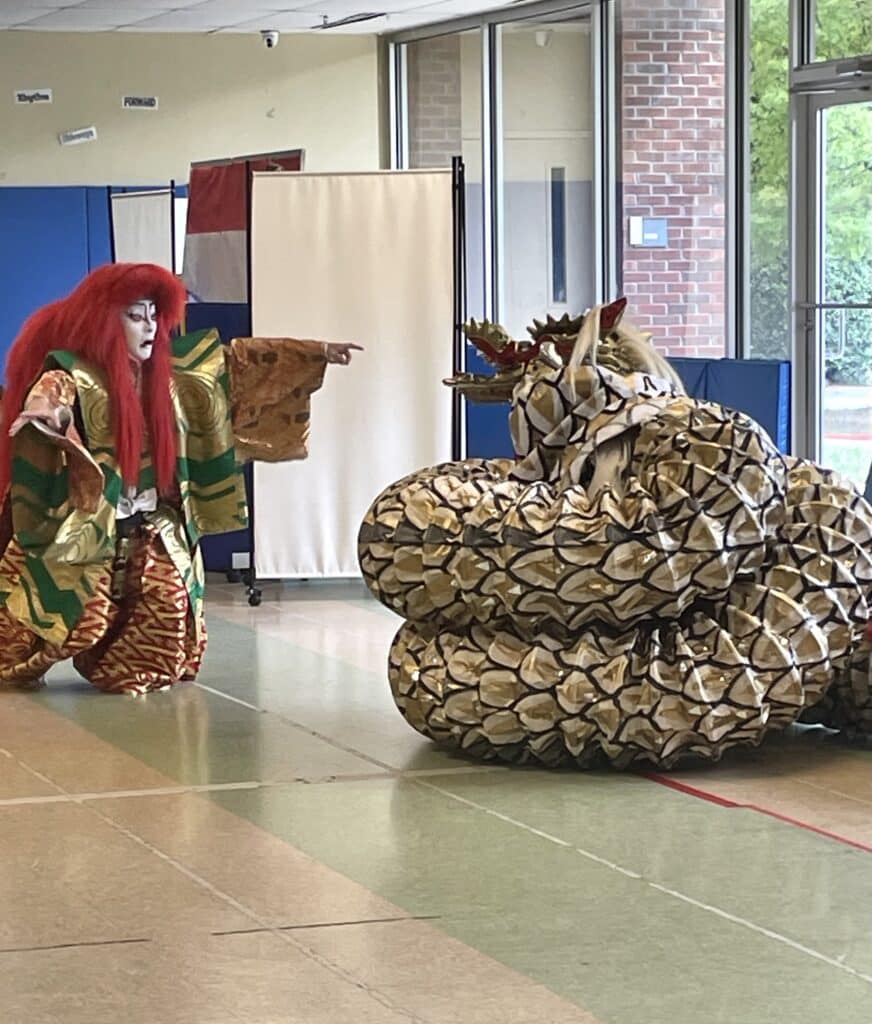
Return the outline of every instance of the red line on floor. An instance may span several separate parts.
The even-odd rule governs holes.
[[[648,780],[697,798],[731,809],[741,808],[757,812],[781,821],[866,852],[872,853],[872,846],[798,819],[793,818],[771,809],[748,803],[742,803],[725,798],[716,794],[656,773],[640,773]]]

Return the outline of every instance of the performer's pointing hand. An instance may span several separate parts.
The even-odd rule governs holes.
[[[352,351],[363,351],[362,346],[354,343],[327,343],[326,347],[327,363],[346,365],[350,363],[352,356]]]

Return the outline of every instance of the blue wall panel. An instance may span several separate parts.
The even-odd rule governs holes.
[[[88,225],[88,271],[95,270],[98,266],[113,262],[112,232],[109,190],[104,187],[89,187],[85,190]]]
[[[0,357],[4,363],[6,354],[26,318],[39,307],[65,295],[89,272],[89,222],[86,189],[70,187],[48,188],[44,187],[24,188],[0,188],[0,279],[2,286],[0,297]]]
[[[705,399],[708,381],[708,369],[709,361],[704,359],[684,358],[670,358],[669,363],[680,377],[689,396],[700,399]]]
[[[482,404],[466,401],[467,433],[467,456],[471,458],[479,458],[514,457],[514,452],[508,422],[510,408],[508,403],[492,403]],[[472,345],[467,342],[467,370],[472,373],[491,374],[493,370]]]
[[[707,399],[748,415],[764,428],[781,452],[789,452],[790,434],[790,365],[786,362],[762,360],[734,360],[724,359],[709,362]]]

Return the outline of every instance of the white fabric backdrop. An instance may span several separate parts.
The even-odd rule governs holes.
[[[174,198],[175,208],[175,236],[174,240],[175,252],[175,272],[181,276],[184,268],[184,256],[188,200],[187,196]]]
[[[351,367],[328,366],[324,388],[313,396],[309,457],[306,462],[255,466],[255,569],[264,578],[357,577],[356,535],[366,510],[383,487],[414,470],[446,460],[451,455],[451,394],[441,382],[452,370],[453,322],[452,267],[452,179],[449,171],[336,175],[256,174],[253,189],[252,244],[252,314],[254,335],[359,342],[367,351],[355,354]]]
[[[116,262],[144,262],[155,263],[169,270],[173,270],[173,255],[175,243],[173,236],[171,211],[172,193],[168,190],[152,192],[119,194],[112,196],[113,236]]]

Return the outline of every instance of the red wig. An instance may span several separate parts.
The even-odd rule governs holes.
[[[176,426],[170,391],[171,369],[170,334],[182,322],[187,289],[172,273],[154,264],[116,264],[103,266],[90,274],[69,296],[40,309],[27,320],[8,354],[0,433],[0,497],[5,493],[11,474],[11,442],[8,429],[20,413],[28,392],[42,371],[49,351],[67,350],[103,371],[107,380],[117,457],[125,484],[137,484],[143,445],[148,437],[159,489],[166,494],[174,480],[177,447]],[[154,301],[158,315],[157,332],[151,357],[143,366],[140,401],[120,316],[137,298]]]

